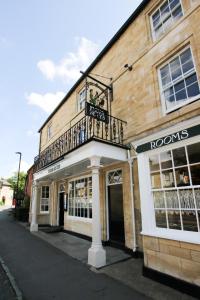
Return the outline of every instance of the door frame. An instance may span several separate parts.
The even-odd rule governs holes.
[[[64,193],[62,194],[64,194],[63,201],[65,201],[66,194],[65,191],[59,191],[58,194],[58,204],[57,219],[57,226],[61,226],[59,225],[60,221],[60,194]],[[63,211],[64,212],[65,212],[64,208]]]
[[[108,230],[110,230],[109,226],[110,228],[109,219],[109,206],[108,187],[112,185],[116,185],[121,184],[122,186],[122,194],[124,195],[123,190],[123,168],[114,168],[116,169],[112,169],[106,172],[105,184],[106,186],[106,206],[105,204],[106,208],[106,229],[107,227],[106,234],[106,241],[109,241],[110,239],[110,231]],[[110,172],[119,171],[117,170],[121,170],[122,174],[122,181],[121,183],[117,183],[109,184],[108,181],[108,175]],[[122,199],[124,200],[124,196]],[[124,205],[124,201],[122,202]]]

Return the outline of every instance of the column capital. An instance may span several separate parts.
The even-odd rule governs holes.
[[[39,186],[39,181],[34,180],[32,184],[33,188],[38,188]]]
[[[99,156],[93,156],[91,157],[90,158],[90,166],[88,168],[94,169],[98,169],[102,167],[102,165],[100,163],[101,157]]]

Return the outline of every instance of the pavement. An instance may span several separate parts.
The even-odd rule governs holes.
[[[32,235],[28,229],[12,219],[9,215],[9,210],[0,211],[0,255],[3,259],[14,277],[17,285],[22,292],[24,300],[75,299],[107,299],[112,300],[125,299],[149,299],[192,300],[193,298],[142,276],[142,259],[135,259],[118,249],[106,247],[107,255],[107,266],[99,270],[93,269],[87,265],[87,251],[91,243],[82,239],[63,233],[58,233],[48,234],[40,231]],[[12,298],[4,298],[7,300],[12,300]]]

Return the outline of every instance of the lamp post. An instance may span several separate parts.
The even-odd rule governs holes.
[[[19,164],[18,171],[17,180],[17,184],[16,199],[16,205],[17,207],[19,203],[18,202],[19,198],[18,200],[18,193],[19,185],[19,181],[20,169],[21,161],[22,153],[20,152],[16,152],[16,154],[19,154]]]

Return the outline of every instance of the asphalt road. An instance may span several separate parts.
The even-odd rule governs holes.
[[[64,300],[95,299],[124,300],[129,299],[134,300],[149,299],[118,281],[113,279],[106,275],[92,272],[87,265],[83,264],[42,240],[33,235],[29,231],[12,219],[8,211],[0,212],[0,255],[4,260],[13,275],[18,286],[22,292],[25,300],[52,300],[50,299]]]

